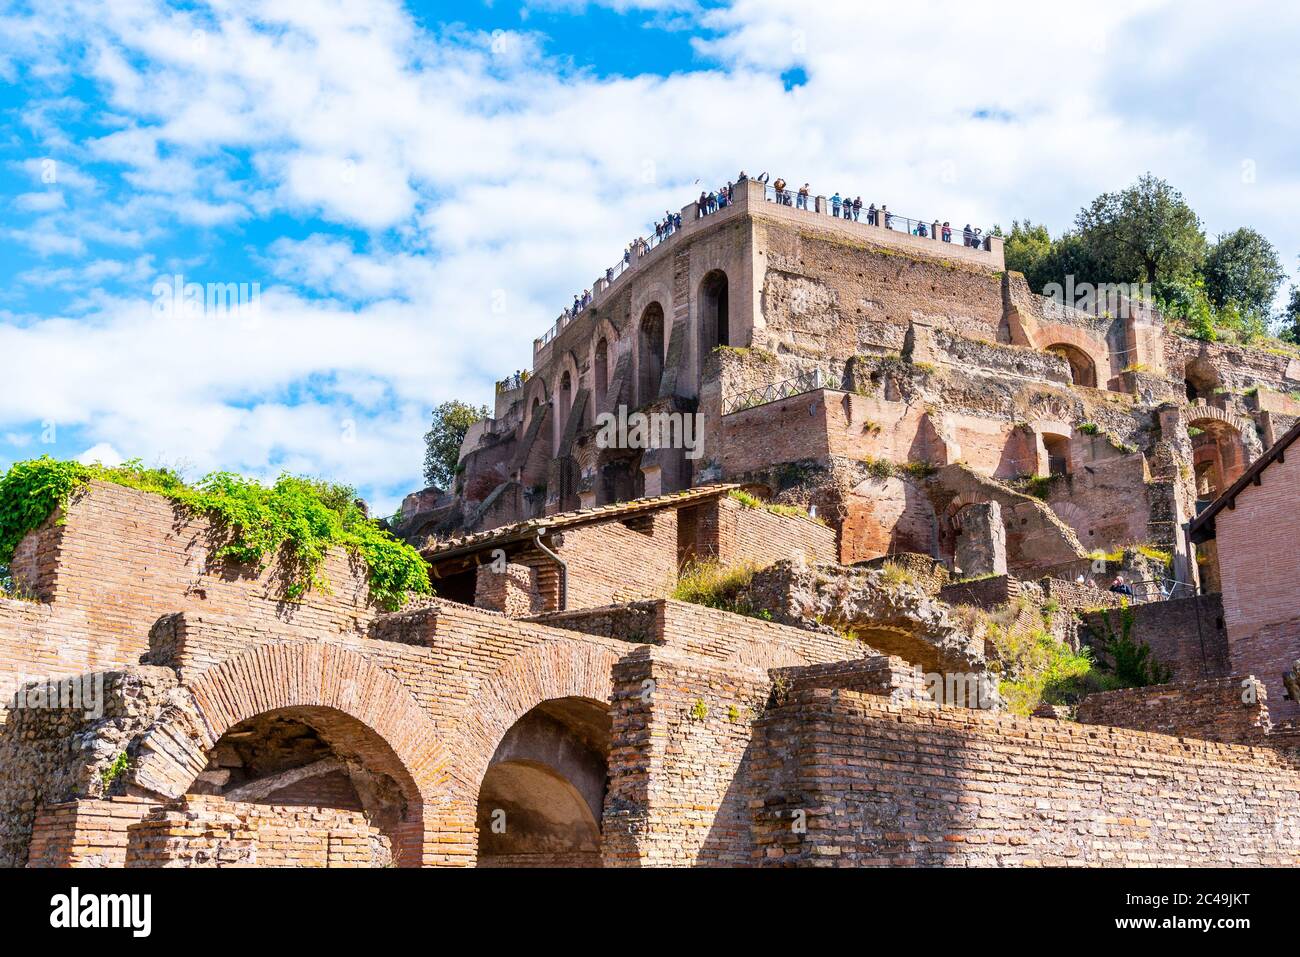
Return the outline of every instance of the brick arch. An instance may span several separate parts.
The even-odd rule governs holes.
[[[1105,390],[1110,374],[1110,354],[1104,336],[1068,324],[1044,322],[1039,324],[1033,335],[1034,346],[1043,351],[1048,351],[1055,346],[1069,346],[1079,350],[1092,361],[1097,387]]]
[[[1254,427],[1252,423],[1236,414],[1210,405],[1193,404],[1188,406],[1186,413],[1186,426],[1198,426],[1202,423],[1209,421],[1217,421],[1222,422],[1230,426],[1240,433],[1244,440],[1247,435],[1254,433]]]
[[[549,401],[549,394],[545,376],[541,375],[532,375],[525,387],[524,402],[525,415],[522,430],[527,431],[531,424],[533,406],[539,402],[543,409]]]
[[[609,704],[613,693],[612,669],[621,657],[616,650],[593,641],[565,639],[535,646],[513,658],[483,683],[474,699],[471,712],[458,728],[455,768],[456,782],[474,796],[501,739],[519,719],[543,702],[566,698],[583,698]]]
[[[321,642],[286,642],[255,646],[212,667],[181,689],[183,694],[142,737],[132,775],[134,785],[169,798],[182,796],[207,764],[207,755],[230,727],[260,714],[287,709],[313,709],[340,735],[347,735],[350,748],[368,749],[377,769],[391,774],[406,795],[409,815],[393,848],[400,864],[420,864],[431,841],[436,813],[429,813],[447,795],[448,758],[431,721],[401,682],[354,651]]]

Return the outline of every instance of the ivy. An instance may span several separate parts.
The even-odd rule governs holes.
[[[368,566],[371,599],[386,610],[400,608],[409,593],[430,593],[428,567],[415,549],[395,538],[365,515],[353,488],[285,474],[269,487],[229,472],[214,472],[188,486],[173,469],[143,467],[137,459],[114,468],[43,458],[16,463],[0,481],[0,566],[8,566],[21,539],[59,509],[66,509],[73,495],[94,478],[163,495],[189,512],[209,518],[222,537],[212,557],[255,566],[259,572],[274,560],[282,563],[286,574],[285,597],[296,600],[313,587],[328,591],[329,584],[320,571],[330,547],[344,547]]]

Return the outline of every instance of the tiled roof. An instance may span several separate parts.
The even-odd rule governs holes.
[[[741,486],[733,483],[715,483],[658,496],[642,498],[539,517],[436,543],[422,549],[422,555],[428,561],[435,562],[480,549],[488,545],[534,537],[540,532],[614,519],[668,507],[676,507],[693,502],[719,496]]]

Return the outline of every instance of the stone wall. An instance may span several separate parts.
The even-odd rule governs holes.
[[[125,867],[206,867],[347,868],[386,867],[392,862],[388,841],[359,812],[319,807],[305,808],[230,802],[213,796],[192,796],[157,808],[128,828]]]
[[[1300,616],[1295,603],[1297,557],[1300,553],[1300,510],[1297,506],[1297,490],[1300,486],[1300,456],[1291,453],[1282,461],[1275,461],[1262,472],[1260,486],[1247,486],[1236,498],[1233,509],[1222,509],[1215,517],[1219,575],[1232,671],[1256,675],[1270,689],[1275,717],[1286,719],[1300,717],[1300,703],[1285,698],[1281,677],[1300,657]]]
[[[1122,633],[1125,619],[1131,619],[1130,635],[1134,641],[1149,645],[1156,660],[1170,668],[1175,681],[1222,677],[1230,673],[1229,649],[1220,595],[1200,595],[1164,601],[1132,605],[1126,610],[1115,608],[1105,611],[1093,611],[1084,615],[1084,622],[1093,641],[1109,634],[1117,637]],[[1100,593],[1113,600],[1111,593]]]
[[[1077,707],[1077,720],[1082,724],[1103,725],[1227,743],[1265,746],[1270,725],[1266,691],[1247,676],[1230,676],[1097,693],[1085,697]]]
[[[785,704],[769,709],[757,723],[751,748],[754,863],[782,866],[954,865],[959,866],[1157,866],[1220,865],[1293,866],[1300,864],[1300,773],[1271,750],[1190,740],[1034,718],[1018,718],[917,703],[898,704],[880,695],[814,687],[793,690]]]
[[[41,806],[103,796],[119,788],[126,771],[120,765],[133,741],[154,721],[178,683],[176,675],[165,667],[135,667],[124,671],[93,674],[55,684],[36,682],[22,686],[0,729],[0,866],[20,866],[25,862],[34,822]]]

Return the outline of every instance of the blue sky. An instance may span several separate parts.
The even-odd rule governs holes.
[[[353,483],[384,513],[418,485],[428,409],[449,397],[489,403],[493,380],[530,363],[532,338],[657,215],[744,169],[770,169],[826,193],[850,191],[910,215],[989,224],[1027,217],[1061,230],[1084,202],[1152,170],[1181,188],[1213,234],[1248,224],[1264,231],[1293,270],[1300,250],[1300,168],[1296,165],[1300,16],[1266,4],[1128,3],[980,5],[660,0],[344,4],[56,0],[0,5],[0,359],[0,466],[33,455],[135,457],[184,467],[192,477],[220,467],[271,478],[283,469]],[[174,276],[201,289],[257,284],[257,310],[172,307]]]

